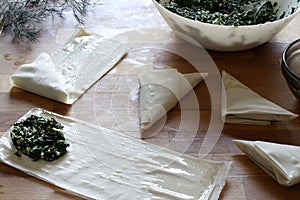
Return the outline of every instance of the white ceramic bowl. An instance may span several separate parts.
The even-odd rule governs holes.
[[[160,0],[160,3],[152,0],[154,4],[171,29],[185,34],[197,41],[201,45],[206,49],[220,51],[238,51],[250,49],[258,46],[270,40],[282,30],[300,11],[300,0],[269,0],[272,2],[278,2],[277,10],[278,8],[277,17],[285,13],[285,18],[262,24],[242,26],[230,26],[209,24],[189,19],[176,14],[166,9],[162,5],[171,0]],[[292,8],[298,8],[292,15]]]

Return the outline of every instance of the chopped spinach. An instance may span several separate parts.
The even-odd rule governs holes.
[[[219,25],[237,26],[261,24],[267,22],[271,22],[277,20],[275,8],[276,4],[277,5],[276,1],[273,5],[270,1],[250,0],[189,0],[191,1],[183,0],[172,0],[164,5],[165,8],[177,14],[190,19],[207,23]]]
[[[34,115],[30,115],[30,116],[23,120],[19,122],[14,123],[11,133],[11,138],[14,146],[16,147],[17,151],[15,154],[20,157],[22,153],[30,157],[34,161],[41,159],[48,161],[52,161],[60,157],[66,153],[69,145],[66,141],[63,132],[63,125],[55,120],[54,118],[47,118]]]

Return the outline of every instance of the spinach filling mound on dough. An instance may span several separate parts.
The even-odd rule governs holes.
[[[22,153],[30,157],[34,161],[41,159],[48,161],[52,161],[60,157],[66,153],[69,145],[66,141],[63,132],[63,125],[55,120],[53,117],[49,119],[42,117],[34,115],[30,115],[29,117],[19,122],[14,123],[12,129],[11,134],[11,138],[14,146],[16,147],[17,151],[15,154],[20,157]]]

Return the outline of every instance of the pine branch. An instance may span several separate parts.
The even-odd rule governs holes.
[[[3,0],[0,4],[0,31],[1,35],[9,34],[13,34],[13,42],[29,40],[32,41],[36,41],[41,35],[42,23],[50,17],[59,16],[57,17],[63,18],[63,15],[66,10],[71,9],[75,18],[79,24],[85,24],[83,19],[87,14],[88,9],[92,3],[88,0]]]

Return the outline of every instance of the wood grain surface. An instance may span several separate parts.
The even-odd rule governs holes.
[[[0,38],[0,134],[5,133],[14,122],[32,108],[37,107],[43,108],[63,115],[70,116],[101,126],[130,134],[134,137],[140,137],[138,130],[138,82],[133,70],[136,63],[146,63],[150,61],[176,68],[183,73],[197,71],[192,65],[181,57],[172,53],[160,49],[150,49],[136,48],[130,51],[105,77],[98,81],[76,102],[72,105],[67,105],[12,87],[9,82],[9,77],[21,64],[33,61],[40,52],[52,52],[64,45],[72,32],[77,26],[69,12],[64,21],[57,19],[45,23],[42,37],[39,42],[33,43],[12,44],[9,37]],[[232,143],[232,139],[260,140],[300,146],[300,117],[294,120],[286,122],[275,122],[268,126],[224,124],[217,142],[205,158],[215,160],[232,161],[232,166],[225,186],[219,199],[226,200],[233,200],[298,199],[300,195],[300,184],[288,188],[282,187],[251,161]],[[250,50],[239,52],[226,52],[206,51],[219,71],[224,70],[237,78],[246,85],[264,97],[295,113],[300,114],[300,103],[289,90],[281,73],[280,61],[281,53],[288,43],[298,38],[300,34],[300,16],[297,16],[287,27],[268,43]],[[153,136],[145,139],[149,143],[165,146],[172,143],[168,148],[194,156],[199,156],[199,151],[209,128],[211,122],[213,95],[209,89],[211,83],[202,82],[194,89],[199,105],[192,104],[193,94],[189,94],[172,110],[168,114],[162,126]],[[150,0],[134,0],[130,1],[118,0],[112,1],[104,0],[101,5],[94,8],[87,17],[85,28],[95,32],[108,35],[121,31],[126,31],[134,29],[157,28],[169,29]],[[33,199],[45,200],[49,199],[81,199],[67,193],[62,189],[30,176],[0,162],[0,199],[6,200]],[[200,123],[195,135],[193,130],[186,130],[184,134],[178,135],[178,130],[182,121],[182,107],[185,112],[190,112],[184,122],[193,124]],[[197,52],[193,52],[198,59],[204,55]],[[194,114],[200,108],[200,117]],[[190,137],[194,137],[191,143]],[[157,44],[159,48],[161,44]]]

